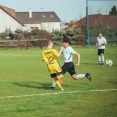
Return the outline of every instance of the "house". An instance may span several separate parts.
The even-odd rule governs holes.
[[[59,30],[60,32],[60,20],[58,16],[57,16],[55,12],[32,12],[31,8],[30,7],[29,12],[15,12],[15,10],[4,6],[0,5],[0,32],[4,32],[6,28],[10,28],[12,30],[10,31],[15,31],[17,28],[20,29],[27,31],[31,31],[32,29],[36,29],[36,28],[49,31],[50,32],[52,32],[54,30]]]
[[[88,15],[89,23],[89,25],[93,25],[102,24],[106,25],[112,28],[117,29],[117,15],[106,15],[98,14],[94,14],[92,15]],[[86,26],[86,17],[83,18],[78,21],[74,23],[74,26]],[[73,27],[73,25],[69,25],[69,27]]]
[[[52,32],[54,30],[59,30],[60,32],[60,20],[58,16],[57,16],[55,12],[32,12],[30,8],[29,11],[30,12],[16,12],[16,18],[25,25],[24,30],[28,30],[29,31],[33,29],[37,29],[35,28],[39,29],[46,30],[50,32]]]
[[[23,25],[24,26],[15,16],[15,10],[4,6],[0,5],[0,32],[4,32],[6,28],[9,29],[9,28],[13,31],[15,31],[17,28],[22,29]]]

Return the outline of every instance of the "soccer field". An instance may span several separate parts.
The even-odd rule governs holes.
[[[105,52],[105,60],[110,58],[113,62],[113,66],[109,67],[105,65],[98,65],[97,47],[86,48],[88,47],[72,46],[76,51],[80,53],[81,57],[81,63],[79,67],[76,67],[77,74],[80,73],[85,73],[90,72],[92,77],[92,81],[91,82],[86,78],[78,80],[73,80],[68,73],[65,74],[62,85],[65,91],[61,91],[56,85],[56,90],[48,90],[51,85],[52,79],[51,79],[48,71],[47,66],[41,59],[41,55],[42,51],[40,48],[31,48],[28,50],[20,50],[12,48],[7,50],[0,49],[0,117],[117,117],[117,45],[113,46],[107,46]],[[63,65],[63,56],[62,54],[58,60],[61,66]],[[74,63],[77,61],[74,55]],[[57,51],[61,47],[56,47]]]

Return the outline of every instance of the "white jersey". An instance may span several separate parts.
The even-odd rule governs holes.
[[[64,62],[67,63],[68,62],[72,62],[73,54],[75,54],[76,50],[75,52],[71,46],[68,47],[63,49],[64,58]]]
[[[101,38],[97,37],[98,49],[105,49],[105,47],[104,43],[107,43],[105,38],[103,37]]]

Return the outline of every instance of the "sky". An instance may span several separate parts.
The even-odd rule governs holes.
[[[0,0],[0,5],[2,5],[13,9],[17,12],[28,12],[30,7],[32,10],[32,12],[43,12],[54,11],[63,23],[64,22],[70,22],[72,20],[76,20],[76,21],[86,16],[86,0]],[[99,14],[97,13],[106,14],[106,16],[114,5],[115,5],[117,9],[117,0],[88,0],[88,9],[89,7],[88,13],[91,14]]]

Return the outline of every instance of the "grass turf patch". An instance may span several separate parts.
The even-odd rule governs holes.
[[[72,46],[76,51],[80,53],[81,57],[81,63],[79,67],[76,67],[77,74],[90,72],[92,77],[92,81],[90,83],[87,78],[81,79],[76,81],[72,79],[70,75],[66,73],[63,80],[63,87],[65,91],[61,92],[58,87],[53,91],[48,90],[51,85],[52,80],[50,77],[46,64],[41,60],[41,56],[42,50],[38,48],[31,48],[27,50],[10,49],[6,51],[1,49],[0,53],[0,59],[1,63],[0,67],[1,71],[0,80],[0,97],[11,96],[20,96],[22,97],[6,98],[0,98],[0,117],[39,117],[56,117],[54,116],[61,117],[72,117],[76,116],[81,117],[115,117],[117,114],[117,91],[94,91],[96,90],[117,89],[117,67],[116,54],[117,46],[107,46],[105,53],[105,60],[110,58],[113,62],[113,66],[109,67],[105,65],[99,65],[98,63],[97,48],[94,47],[88,48],[85,47],[83,48],[76,46]],[[63,65],[63,55],[58,60],[61,66]],[[36,95],[34,94],[47,94],[50,93],[50,95]],[[25,97],[23,95],[35,95],[31,96]],[[78,60],[74,57],[74,63]],[[73,92],[76,91],[75,93],[63,93],[66,92]],[[56,47],[57,51],[61,47]],[[90,90],[94,90],[92,93]],[[82,92],[84,91],[90,91],[88,92]],[[58,94],[52,94],[56,92]]]

